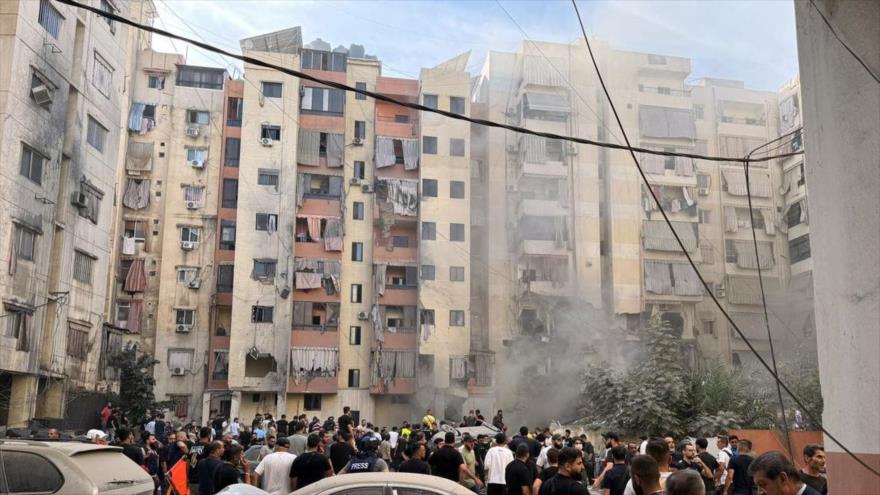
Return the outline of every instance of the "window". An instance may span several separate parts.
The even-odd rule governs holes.
[[[169,400],[173,403],[174,411],[175,416],[179,418],[185,418],[188,416],[189,406],[189,395],[173,395],[169,394]]]
[[[465,224],[451,223],[450,228],[449,241],[462,242],[465,240],[464,225]]]
[[[74,358],[82,360],[86,359],[88,354],[88,336],[89,334],[86,328],[80,328],[79,325],[69,324],[68,326],[67,343],[67,355]]]
[[[354,138],[362,140],[365,138],[366,132],[366,125],[365,121],[354,121]]]
[[[114,68],[98,53],[94,51],[94,62],[92,82],[93,84],[103,96],[109,98],[112,92],[112,80]]]
[[[731,263],[737,263],[737,253],[734,241],[728,238],[725,242],[725,249],[726,253],[725,254],[726,262]]]
[[[451,138],[450,141],[450,150],[449,152],[450,156],[465,156],[465,139]]]
[[[214,380],[228,380],[229,351],[214,351],[213,356],[212,376],[210,377]]]
[[[334,175],[300,174],[304,178],[303,182],[306,188],[304,192],[304,197],[310,198],[327,199],[338,199],[342,195],[343,177]]]
[[[703,224],[707,224],[710,223],[710,210],[703,209],[699,209],[699,223]]]
[[[126,322],[129,320],[130,306],[130,301],[126,300],[118,300],[116,304],[116,321],[121,322]]]
[[[42,171],[45,158],[35,150],[22,142],[22,147],[20,163],[20,174],[35,183],[41,186],[42,178]]]
[[[100,0],[100,9],[105,12],[112,14],[116,13],[115,7],[107,0]],[[107,17],[103,17],[104,21],[109,25],[110,32],[115,34],[115,27],[114,20]]]
[[[87,138],[87,142],[94,148],[100,152],[104,151],[106,138],[109,131],[92,117],[88,116]]]
[[[797,182],[798,186],[801,186],[805,184],[805,174],[804,163],[802,162],[798,165],[799,169],[799,177]]]
[[[191,148],[187,147],[185,150],[187,163],[188,163],[192,166],[203,166],[207,158],[207,149],[201,148]]]
[[[4,478],[6,482],[8,493],[52,493],[58,491],[64,483],[64,477],[53,464],[45,458],[37,454],[6,449],[3,454],[3,461]]]
[[[450,112],[462,115],[464,115],[466,111],[465,97],[450,96]]]
[[[191,370],[193,365],[194,350],[190,349],[168,349],[168,368],[173,369],[178,368],[186,370]]]
[[[450,198],[457,199],[463,199],[465,196],[465,183],[462,181],[450,181]]]
[[[241,142],[240,138],[226,138],[225,142],[224,165],[230,167],[238,167],[240,160],[240,152]]]
[[[422,197],[437,197],[438,193],[438,183],[436,179],[422,179]]]
[[[258,185],[273,186],[277,189],[279,182],[279,171],[276,169],[258,169]]]
[[[184,285],[190,285],[196,283],[197,285],[199,278],[199,267],[178,267],[176,274],[177,283]]]
[[[196,227],[181,227],[181,242],[199,242],[200,236],[200,228]]]
[[[133,238],[136,242],[145,243],[145,236],[146,222],[137,220],[124,220],[124,237],[128,237]]]
[[[360,386],[360,369],[348,369],[348,388],[356,388]]]
[[[221,227],[219,249],[224,250],[235,250],[236,230],[236,222],[229,220],[221,220]]]
[[[465,326],[465,318],[464,311],[460,310],[450,310],[449,315],[449,326]]]
[[[695,119],[704,119],[704,105],[700,104],[694,104],[693,108]]]
[[[751,218],[752,228],[760,230],[764,230],[766,226],[764,219],[764,217],[759,209],[753,209],[751,213]],[[748,212],[748,209],[745,210]]]
[[[350,290],[350,299],[352,303],[362,303],[362,284],[352,284]]]
[[[409,124],[410,122],[410,116],[405,114],[396,114],[394,118],[394,122],[396,123]]]
[[[267,82],[263,81],[262,84],[262,96],[266,97],[277,98],[282,98],[282,83],[274,82]]]
[[[803,219],[802,210],[803,207],[800,201],[798,201],[790,206],[786,214],[786,222],[788,227],[792,227],[801,223]]]
[[[258,306],[254,305],[256,306],[252,306],[252,315],[251,319],[252,323],[272,323],[273,319],[274,307],[270,306]]]
[[[198,67],[182,66],[178,66],[176,85],[183,87],[189,87],[218,90],[222,90],[226,73],[224,69],[217,69]]]
[[[223,208],[237,208],[238,179],[231,179],[223,178],[222,198],[222,202],[221,204]]]
[[[422,231],[421,240],[436,240],[436,224],[433,222],[422,222]]]
[[[23,260],[34,261],[35,257],[36,232],[20,224],[14,224],[15,234],[15,252],[17,260]]]
[[[203,186],[196,186],[188,185],[183,187],[184,197],[184,201],[187,203],[193,203],[197,206],[201,206],[203,202],[205,187]]]
[[[157,89],[161,90],[164,89],[165,81],[165,77],[158,75],[148,75],[148,88],[153,89]]]
[[[74,269],[73,278],[77,281],[87,284],[92,284],[93,264],[96,259],[94,256],[78,250],[74,252]]]
[[[709,335],[714,336],[715,334],[715,328],[714,323],[716,323],[712,320],[704,320],[703,322],[703,326],[702,333],[705,335]]]
[[[421,325],[435,325],[435,311],[432,309],[423,309],[420,311]]]
[[[191,309],[175,309],[175,325],[193,325],[195,317],[195,311]]]
[[[367,86],[365,82],[356,82],[355,86],[357,90],[362,90],[366,91],[367,90]],[[365,95],[358,93],[355,94],[355,99],[358,100],[365,100],[367,99]]]
[[[657,87],[657,94],[666,95],[670,95],[671,93],[671,89],[667,87],[665,87],[659,86],[661,87]]]
[[[707,241],[703,241],[700,245],[702,262],[705,264],[714,264],[714,249],[712,244]]]
[[[243,112],[243,98],[237,97],[229,97],[227,100],[227,126],[232,127],[241,127]]]
[[[450,276],[450,281],[455,282],[463,282],[465,279],[465,271],[464,267],[451,266],[450,271],[449,278]]]
[[[438,109],[438,96],[430,94],[423,94],[423,105],[430,108],[434,109]]]
[[[365,162],[355,160],[353,168],[353,177],[357,179],[365,179]]]
[[[344,100],[345,96],[343,90],[329,88],[303,87],[301,101],[301,110],[315,112],[338,114],[342,114],[344,110]]]
[[[363,242],[352,242],[352,246],[351,261],[363,261]]]
[[[811,254],[809,239],[809,234],[804,235],[789,241],[789,252],[791,263],[796,263],[810,258]]]
[[[217,279],[217,292],[222,293],[231,293],[233,289],[234,275],[234,265],[230,264],[222,264],[218,266]]]
[[[321,394],[304,394],[303,399],[303,409],[307,411],[321,411]]]
[[[364,220],[364,202],[353,202],[353,220]]]
[[[437,137],[431,136],[423,136],[422,150],[423,154],[437,154]]]
[[[51,4],[49,0],[40,0],[38,19],[38,22],[53,38],[58,39],[60,32],[60,28],[63,18],[59,11],[53,6]]]
[[[409,236],[392,236],[392,243],[393,247],[398,248],[409,248]]]
[[[349,345],[361,345],[361,326],[350,326],[349,339]]]
[[[255,230],[260,231],[275,232],[277,229],[277,214],[257,213],[255,223]]]
[[[435,280],[435,265],[421,265],[421,280]]]
[[[277,261],[273,259],[253,259],[254,262],[252,274],[252,278],[260,280],[261,279],[271,279],[275,276]]]
[[[261,133],[260,137],[263,139],[270,139],[274,141],[280,141],[281,137],[281,130],[280,126],[268,125],[265,124],[261,126]]]
[[[342,72],[346,72],[346,61],[347,57],[345,53],[333,52],[319,50],[303,49],[301,55],[302,56],[301,65],[303,69],[309,69],[331,71]]]
[[[17,340],[16,346],[16,350],[23,351],[30,351],[29,340],[29,320],[30,314],[22,308],[6,305],[5,308],[7,315],[7,336]]]

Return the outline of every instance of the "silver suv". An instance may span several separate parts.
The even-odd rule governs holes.
[[[123,454],[121,448],[77,442],[60,442],[8,439],[0,439],[0,494],[16,494],[97,495],[150,495],[154,489],[153,480],[143,469]]]

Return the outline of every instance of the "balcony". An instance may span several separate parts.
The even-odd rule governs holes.
[[[537,217],[558,217],[568,215],[568,209],[562,205],[560,201],[556,199],[524,199],[519,203],[518,214],[518,219],[524,216]]]
[[[519,251],[520,255],[547,256],[567,257],[570,253],[566,242],[561,242],[553,240],[536,240],[522,239],[519,244]]]
[[[411,117],[407,114],[401,114],[407,117],[404,122],[398,115],[392,116],[379,116],[375,119],[376,125],[376,134],[396,138],[413,138],[418,137],[418,120]]]
[[[288,393],[305,393],[334,394],[338,392],[338,377],[333,376],[331,377],[316,377],[309,379],[304,379],[298,382],[291,380],[288,383]]]
[[[376,85],[376,92],[385,95],[403,97],[412,101],[417,101],[419,94],[419,81],[415,79],[410,79],[387,77],[378,77]],[[377,102],[377,106],[383,103]]]
[[[526,161],[521,167],[518,180],[525,178],[566,178],[568,175],[568,169],[561,161],[550,161],[542,163],[534,163]]]
[[[664,95],[684,97],[691,97],[691,90],[683,89],[675,89],[667,87],[657,87],[645,86],[639,83],[639,92],[643,93]]]
[[[566,282],[543,280],[535,280],[537,281],[525,282],[524,285],[524,292],[526,292],[541,296],[554,297],[571,297],[573,289],[569,282],[565,281]]]
[[[387,249],[385,244],[379,244],[381,237],[377,236],[373,237],[378,241],[374,244],[373,255],[374,262],[391,264],[398,263],[416,263],[418,260],[418,247],[398,247],[392,246],[391,250]]]
[[[396,378],[387,382],[381,381],[370,386],[370,394],[402,395],[415,394],[417,387],[417,382],[416,378]]]
[[[416,371],[417,354],[415,350],[406,349],[397,349],[390,346],[386,343],[382,350],[373,349],[370,358],[370,394],[414,394],[417,386]]]

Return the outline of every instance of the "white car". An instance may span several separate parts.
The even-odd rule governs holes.
[[[154,481],[143,469],[122,453],[123,448],[79,442],[22,440],[16,439],[0,439],[0,493],[51,493],[57,495],[151,495],[154,490]]]
[[[474,495],[474,492],[461,485],[446,479],[435,476],[409,473],[385,472],[372,473],[344,474],[330,477],[308,486],[295,491],[290,495]]]

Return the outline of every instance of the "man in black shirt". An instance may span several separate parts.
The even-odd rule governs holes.
[[[134,444],[134,436],[130,430],[123,428],[117,431],[119,445],[123,447],[123,454],[130,458],[134,462],[140,466],[145,466],[145,455],[142,448]]]
[[[276,423],[277,435],[280,439],[281,436],[288,436],[288,425],[289,423],[286,418],[286,414],[282,414],[280,419]]]
[[[400,464],[397,472],[424,474],[428,475],[432,473],[430,467],[424,460],[426,450],[424,444],[413,443],[409,445],[406,451],[406,455],[410,458]]]
[[[353,434],[353,420],[350,414],[350,407],[346,405],[343,409],[343,415],[340,416],[337,421],[337,431],[347,432]]]
[[[560,451],[559,460],[559,467],[556,475],[543,483],[540,490],[539,495],[590,495],[587,488],[580,481],[584,468],[582,452],[572,448],[564,448]]]
[[[706,495],[716,495],[714,474],[719,466],[717,459],[707,451],[708,441],[704,438],[698,438],[695,442],[697,452],[697,456],[710,471],[710,476],[707,477],[704,473],[701,473],[705,486]]]
[[[728,472],[723,495],[754,495],[756,492],[752,478],[749,474],[749,468],[753,460],[751,453],[751,442],[746,439],[738,439],[738,455],[731,460],[727,468]]]
[[[296,458],[291,466],[290,472],[291,484],[293,491],[302,488],[334,474],[333,468],[328,458],[317,451],[321,440],[321,435],[317,432],[309,435],[307,442],[307,451]]]
[[[623,495],[629,476],[626,460],[627,452],[625,447],[621,446],[611,448],[613,464],[612,468],[607,470],[601,484],[602,491],[603,495]]]
[[[329,448],[330,458],[334,472],[338,473],[349,461],[356,451],[351,433],[347,431],[339,431],[337,442],[333,443]]]
[[[528,428],[525,426],[521,426],[519,430],[519,434],[514,436],[509,443],[508,447],[515,453],[520,443],[526,443],[528,439]]]
[[[210,443],[206,451],[206,457],[198,462],[196,472],[197,470],[198,491],[199,495],[211,495],[215,493],[214,482],[214,476],[217,468],[224,463],[220,459],[224,451],[224,444],[218,440]]]
[[[558,471],[558,463],[560,450],[551,447],[546,453],[547,464],[533,483],[532,493],[537,494],[539,493],[541,485],[548,480],[556,475]]]
[[[531,495],[531,489],[537,474],[536,469],[533,464],[529,464],[529,458],[530,454],[528,445],[522,441],[517,448],[514,461],[509,463],[505,469],[505,479],[508,495]]]
[[[462,456],[455,447],[455,434],[452,432],[446,432],[443,446],[436,450],[431,457],[429,462],[433,475],[448,479],[454,482],[458,483],[462,475],[473,479],[478,487],[482,487],[482,481],[467,467]]]

